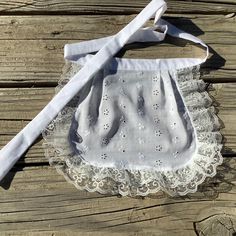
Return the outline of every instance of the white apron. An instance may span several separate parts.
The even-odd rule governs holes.
[[[72,44],[65,45],[65,58],[69,67],[64,73],[57,89],[57,94],[47,106],[13,139],[0,151],[0,179],[2,179],[19,158],[42,132],[45,141],[44,146],[46,156],[51,164],[70,182],[80,189],[85,189],[91,192],[109,193],[134,196],[139,195],[143,196],[162,190],[172,195],[183,195],[197,190],[197,186],[208,176],[214,176],[218,165],[222,163],[221,148],[221,136],[219,132],[219,124],[210,98],[205,90],[205,84],[199,77],[199,66],[208,58],[208,47],[199,39],[178,29],[164,20],[160,18],[166,9],[165,1],[152,0],[138,16],[116,35],[104,38]],[[124,59],[113,57],[125,44],[135,42],[158,42],[164,40],[166,34],[202,45],[206,50],[206,58],[150,59]],[[154,27],[141,28],[154,14],[155,14]],[[95,55],[91,54],[98,51]]]

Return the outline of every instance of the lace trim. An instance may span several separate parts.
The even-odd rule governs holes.
[[[42,133],[44,140],[45,155],[51,165],[71,183],[75,185],[78,189],[102,193],[117,194],[133,196],[138,195],[143,196],[163,190],[172,196],[177,195],[183,195],[196,192],[198,185],[202,183],[206,177],[213,177],[216,173],[216,169],[218,165],[222,164],[223,160],[221,153],[222,143],[222,137],[219,131],[220,127],[219,121],[216,115],[212,100],[206,91],[206,84],[200,79],[199,66],[195,66],[177,72],[178,85],[185,103],[187,107],[196,132],[198,143],[198,151],[195,155],[184,167],[170,171],[141,171],[110,168],[101,168],[87,164],[83,160],[80,156],[75,156],[71,153],[67,137],[78,97],[73,99],[58,115],[48,126]],[[66,62],[61,79],[55,91],[58,92],[80,68],[77,63]]]

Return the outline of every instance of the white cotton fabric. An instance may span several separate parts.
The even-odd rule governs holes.
[[[149,64],[149,61],[143,62],[142,70],[124,70],[113,68],[105,69],[98,73],[91,82],[86,87],[84,91],[79,94],[82,98],[74,114],[68,139],[75,154],[80,154],[84,161],[98,167],[123,168],[135,170],[171,170],[182,166],[189,161],[196,151],[196,138],[192,124],[188,113],[177,87],[175,75],[172,71],[158,69],[158,62],[155,66],[156,70],[146,70],[145,64]]]
[[[108,62],[62,111],[43,133],[45,141],[45,153],[51,164],[70,182],[80,189],[85,189],[91,192],[109,193],[134,196],[139,195],[144,196],[162,190],[171,195],[183,195],[197,190],[197,186],[208,176],[214,176],[218,165],[222,163],[221,148],[221,135],[219,131],[220,125],[210,98],[205,90],[207,85],[201,80],[199,71],[200,65],[207,58],[149,59],[130,59],[112,58]],[[83,65],[93,57],[89,52],[98,49],[108,40],[113,37],[103,38],[65,46],[65,57],[68,63],[58,87],[57,92],[67,84],[72,76],[78,72]],[[159,20],[159,28],[165,29],[163,33],[153,34],[151,28],[142,29],[138,31],[132,41],[140,40],[140,35],[145,37],[146,31],[153,36],[152,41],[162,41],[166,33],[176,37],[182,37],[203,45],[206,49],[206,57],[209,53],[205,44],[196,38],[177,29],[165,21]]]
[[[170,73],[160,75],[160,70],[145,70],[145,63],[154,63],[154,60],[139,60],[139,63],[143,63],[143,70],[137,69],[133,63],[133,59],[116,59],[113,62],[122,60],[122,70],[113,72],[113,63],[110,64],[89,83],[59,114],[51,123],[43,133],[45,153],[51,165],[56,167],[59,173],[64,175],[67,180],[72,183],[79,189],[85,189],[91,192],[109,193],[133,196],[139,195],[144,196],[162,190],[171,195],[184,195],[197,190],[197,186],[203,182],[206,177],[215,175],[217,166],[222,163],[221,148],[221,135],[219,131],[220,125],[210,98],[205,90],[207,85],[200,79],[198,66],[183,69]],[[59,92],[61,88],[67,84],[73,74],[77,73],[82,66],[76,62],[67,63],[65,69],[56,91]],[[157,87],[162,91],[153,97],[151,91],[147,96],[143,96],[146,101],[147,110],[138,108],[139,97],[137,91],[143,91],[148,87],[148,79],[152,90]],[[98,113],[93,117],[99,117],[96,122],[89,113],[89,109],[94,115],[94,106],[98,109]],[[123,102],[117,102],[117,106],[111,105],[120,99],[126,99],[126,108],[122,108]],[[128,87],[123,87],[127,80],[132,87],[130,93]],[[161,104],[157,110],[152,110],[152,104]],[[145,117],[149,117],[150,122],[145,122]],[[108,128],[104,130],[104,124],[109,124]],[[104,111],[109,107],[108,116]],[[132,107],[133,113],[131,113],[128,107]],[[109,133],[113,137],[108,141]],[[170,112],[170,116],[163,115]],[[114,96],[116,91],[119,96]],[[120,119],[123,115],[126,119]],[[111,96],[108,90],[112,91]],[[160,98],[160,94],[165,98]],[[178,128],[179,124],[183,128]]]
[[[220,126],[213,106],[212,101],[205,90],[206,86],[199,76],[200,65],[208,58],[208,47],[199,39],[178,29],[166,21],[160,18],[166,8],[165,2],[153,0],[136,18],[116,35],[94,40],[65,45],[65,58],[68,63],[56,90],[56,95],[34,120],[27,125],[15,138],[0,151],[0,177],[3,178],[20,156],[32,143],[41,131],[44,138],[45,154],[51,164],[70,182],[80,189],[85,189],[91,192],[109,193],[134,196],[139,195],[144,196],[162,190],[172,195],[184,195],[190,192],[195,192],[199,184],[203,182],[206,177],[215,175],[217,166],[222,163]],[[165,39],[166,34],[201,44],[206,50],[206,56],[202,58],[146,59],[124,59],[112,57],[127,43],[138,42],[158,42]],[[155,13],[154,27],[142,28],[142,26]],[[98,51],[95,55],[91,54]]]

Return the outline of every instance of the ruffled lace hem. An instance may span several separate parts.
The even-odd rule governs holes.
[[[222,164],[223,160],[221,153],[222,145],[222,137],[220,133],[220,124],[214,108],[212,100],[206,91],[206,83],[200,79],[199,66],[188,68],[177,72],[178,86],[185,103],[187,107],[196,132],[198,143],[198,151],[185,166],[178,169],[174,169],[170,171],[162,171],[132,170],[111,168],[105,167],[103,168],[94,166],[84,162],[80,156],[72,154],[67,137],[76,106],[76,97],[68,104],[48,126],[43,132],[45,155],[51,165],[71,183],[75,185],[78,189],[105,194],[120,194],[124,196],[134,196],[138,195],[143,196],[162,190],[172,196],[177,195],[183,195],[196,192],[198,185],[202,183],[207,177],[213,177],[216,173],[216,169],[218,165]],[[80,68],[78,64],[67,62],[62,77],[55,91],[58,92]]]

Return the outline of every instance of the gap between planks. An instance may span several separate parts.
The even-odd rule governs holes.
[[[62,68],[64,64],[63,53],[63,48],[66,43],[76,42],[111,35],[117,32],[129,22],[135,16],[106,16],[101,16],[29,16],[22,17],[12,16],[1,16],[0,37],[1,41],[0,48],[0,70],[1,72],[0,87],[7,87],[55,86],[60,76]],[[236,40],[235,15],[228,18],[222,15],[214,16],[207,15],[201,16],[185,16],[185,18],[171,16],[170,21],[180,28],[197,36],[199,35],[211,48],[211,57],[204,66],[204,73],[203,77],[206,81],[213,82],[225,82],[236,81]],[[134,45],[127,47],[131,50],[125,51],[125,57],[143,58],[198,56],[203,56],[204,52],[194,45],[190,43],[186,45],[183,41],[174,41],[169,38],[163,44],[141,48],[140,45]]]
[[[171,197],[161,192],[149,196],[144,198],[139,197],[135,198],[113,196],[77,190],[74,186],[66,182],[63,177],[50,167],[34,167],[26,168],[22,171],[12,172],[8,175],[8,179],[1,183],[0,194],[1,213],[0,216],[0,231],[23,230],[48,230],[79,229],[86,232],[90,230],[94,232],[106,230],[109,235],[112,232],[135,232],[164,233],[168,232],[169,235],[194,235],[194,223],[199,231],[199,225],[204,227],[203,220],[219,214],[223,217],[230,216],[235,220],[235,213],[234,208],[236,201],[236,192],[235,185],[236,177],[234,169],[236,165],[236,160],[231,159],[218,168],[218,174],[214,178],[210,178],[200,185],[197,192],[183,197]]]
[[[50,100],[54,94],[54,88],[3,88],[0,91],[0,146],[4,145],[26,125],[29,121],[35,117],[38,113]],[[222,132],[224,136],[225,146],[223,153],[224,155],[229,157],[236,156],[236,105],[235,100],[236,92],[236,83],[224,83],[220,84],[214,84],[210,93],[216,101],[217,108],[219,111],[219,118],[223,121],[223,126]],[[25,158],[21,158],[19,162],[20,166],[22,166],[33,163],[40,163],[44,166],[47,162],[42,148],[42,140],[39,139],[33,147],[29,149]]]

